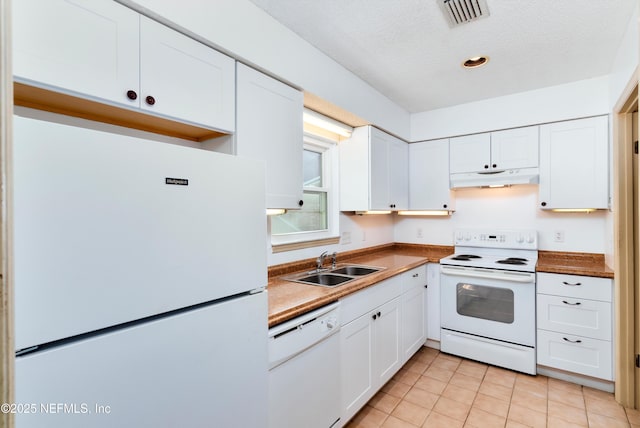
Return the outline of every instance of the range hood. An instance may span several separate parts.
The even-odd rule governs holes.
[[[450,189],[473,187],[494,187],[519,184],[535,184],[539,183],[539,168],[522,168],[520,169],[496,170],[484,172],[456,173],[450,175]]]

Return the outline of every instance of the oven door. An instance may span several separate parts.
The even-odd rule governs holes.
[[[441,266],[441,324],[442,328],[526,346],[535,347],[536,317],[535,273],[451,266]]]

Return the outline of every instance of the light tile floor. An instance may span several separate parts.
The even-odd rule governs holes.
[[[367,404],[348,424],[346,428],[367,427],[400,428],[433,427],[457,428],[462,427],[505,427],[509,428],[526,427],[570,428],[575,427],[599,427],[608,428],[625,427],[640,428],[640,411],[624,408],[615,402],[612,394],[543,376],[531,376],[441,353],[434,349],[423,347],[410,360]]]

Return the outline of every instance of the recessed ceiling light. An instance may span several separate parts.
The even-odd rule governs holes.
[[[487,56],[475,56],[477,57],[472,57],[466,60],[462,63],[463,67],[468,68],[476,68],[481,66],[485,64],[489,61],[489,57]]]

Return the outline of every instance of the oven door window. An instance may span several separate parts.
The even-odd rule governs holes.
[[[510,289],[464,283],[457,283],[457,289],[456,302],[458,314],[465,316],[510,324],[514,322],[514,292]]]

